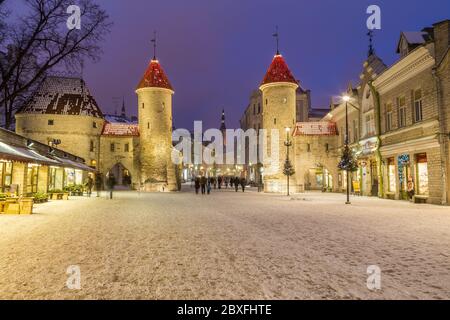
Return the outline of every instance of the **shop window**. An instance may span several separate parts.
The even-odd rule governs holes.
[[[396,190],[396,182],[395,167],[395,163],[394,158],[390,158],[387,160],[388,186],[388,192],[395,192]]]
[[[429,191],[428,180],[428,174],[427,155],[425,154],[417,154],[416,157],[416,175],[417,179],[416,193],[420,195],[428,195]]]
[[[419,122],[423,120],[422,100],[422,90],[419,89],[414,91],[414,118],[415,122]]]
[[[398,124],[399,128],[407,126],[406,125],[406,100],[404,96],[403,97],[397,98],[398,114]]]
[[[0,188],[1,192],[3,192],[8,191],[12,182],[12,172],[13,164],[10,160],[6,162],[0,162]]]
[[[27,171],[27,185],[26,189],[27,193],[37,193],[38,179],[39,165],[33,164],[28,164]]]
[[[124,146],[124,150],[125,152],[129,152],[129,143],[126,143]]]

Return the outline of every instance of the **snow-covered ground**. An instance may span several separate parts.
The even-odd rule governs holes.
[[[54,201],[36,206],[36,214],[29,216],[0,215],[0,298],[27,299],[173,299],[339,299],[450,298],[450,208],[371,198],[353,198],[352,206],[346,206],[344,196],[336,194],[308,193],[294,196],[292,200],[286,196],[259,194],[253,191],[245,194],[225,190],[208,196],[195,195],[188,186],[181,194],[139,194],[135,192],[118,192],[114,201],[103,198],[73,198],[68,201]],[[366,285],[368,265],[378,265],[381,270],[381,291],[369,291]],[[67,269],[71,265],[79,265],[81,273],[81,290],[71,290],[66,287]]]

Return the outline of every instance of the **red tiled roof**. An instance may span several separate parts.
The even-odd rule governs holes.
[[[158,60],[151,60],[145,72],[143,77],[139,83],[137,89],[148,87],[153,87],[164,88],[172,90],[174,89],[171,85]]]
[[[321,122],[298,122],[292,136],[309,136],[326,135],[330,136],[331,135],[337,135],[336,124],[333,122],[319,121]]]
[[[138,124],[122,123],[105,123],[102,133],[102,135],[115,136],[139,136],[139,129]]]
[[[261,84],[262,85],[270,83],[279,82],[289,82],[293,83],[298,84],[297,80],[294,77],[281,54],[274,55],[274,57],[267,71]]]

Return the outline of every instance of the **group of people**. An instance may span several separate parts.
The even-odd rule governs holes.
[[[240,177],[224,177],[220,176],[216,177],[207,177],[203,175],[195,177],[194,184],[196,195],[200,190],[201,194],[210,194],[212,189],[212,188],[217,189],[222,189],[222,187],[229,188],[227,187],[234,188],[237,193],[240,187],[243,193],[245,191],[245,187],[247,183],[246,179],[244,177],[238,178]]]

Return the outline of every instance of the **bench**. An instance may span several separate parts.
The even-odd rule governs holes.
[[[416,203],[427,203],[428,197],[428,196],[419,195],[415,195],[414,197],[413,195],[413,202]]]

